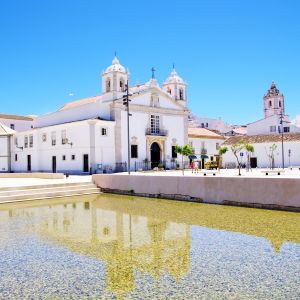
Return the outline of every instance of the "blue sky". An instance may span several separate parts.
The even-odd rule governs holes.
[[[262,98],[273,79],[285,96],[286,112],[292,117],[300,113],[300,57],[300,0],[219,0],[153,1],[47,0],[26,1],[2,0],[0,5],[0,112],[18,114],[41,114],[55,110],[66,102],[101,93],[100,74],[111,62],[114,52],[117,51],[120,62],[131,70],[131,84],[136,82],[143,83],[150,78],[152,65],[156,68],[156,76],[161,84],[169,74],[174,61],[178,73],[188,82],[189,106],[195,114],[211,117],[221,117],[226,121],[232,123],[247,123],[262,117]],[[73,98],[68,95],[74,93]]]

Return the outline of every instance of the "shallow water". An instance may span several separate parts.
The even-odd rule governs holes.
[[[110,195],[91,195],[34,202],[0,205],[0,299],[25,299],[29,298],[66,299],[115,299],[300,299],[300,214],[296,213],[191,203]]]

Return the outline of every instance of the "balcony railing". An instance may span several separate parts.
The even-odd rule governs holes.
[[[168,132],[167,130],[158,129],[148,128],[146,130],[146,135],[161,136],[167,136]]]
[[[206,148],[202,148],[201,150],[201,154],[204,155],[208,154],[207,153],[207,149]]]

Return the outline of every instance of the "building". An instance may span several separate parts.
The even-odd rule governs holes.
[[[228,139],[225,143],[228,147],[229,151],[223,155],[223,167],[233,168],[237,166],[237,161],[230,148],[232,144],[241,143],[247,143],[253,145],[255,152],[250,154],[251,165],[254,169],[256,167],[267,168],[271,167],[282,168],[282,135],[269,134],[269,135],[236,136]],[[284,167],[300,167],[300,133],[287,133],[283,135],[284,143]],[[242,150],[240,154],[240,160],[243,166],[247,164],[247,154],[245,150]]]
[[[0,123],[13,130],[18,131],[22,131],[29,130],[34,127],[33,126],[34,117],[30,116],[23,116],[7,114],[1,114],[0,112]]]
[[[263,98],[264,118],[257,121],[251,123],[247,125],[247,135],[259,135],[276,134],[280,134],[282,129],[284,133],[295,133],[300,132],[300,127],[294,124],[289,121],[289,116],[285,114],[285,108],[284,95],[277,89],[276,85],[273,81],[270,88],[266,93]]]
[[[127,137],[127,109],[122,100],[126,92],[129,73],[127,69],[121,65],[117,57],[113,58],[112,64],[102,73],[102,94],[67,103],[55,112],[37,117],[33,120],[33,127],[14,133],[11,149],[12,157],[12,170],[17,172],[32,171],[87,173],[117,171],[124,171],[127,167],[128,148]],[[186,83],[173,69],[161,88],[155,78],[153,70],[152,78],[145,84],[129,87],[130,100],[130,123],[129,150],[131,158],[131,169],[134,170],[143,161],[150,162],[151,168],[163,162],[167,168],[176,155],[174,149],[177,144],[182,145],[188,143],[188,117]]]
[[[197,116],[190,112],[189,115],[189,127],[198,128],[205,128],[209,130],[212,130],[220,132],[221,134],[225,134],[225,133],[230,131],[234,128],[233,126],[226,123],[220,118],[216,119],[217,118],[212,118]]]
[[[1,123],[0,124],[0,172],[10,172],[11,170],[11,151],[10,153],[11,145],[11,137],[16,132],[8,127]]]
[[[188,138],[189,144],[193,149],[194,153],[199,159],[202,169],[205,165],[205,162],[208,160],[212,161],[217,159],[219,155],[219,147],[224,143],[225,139],[223,136],[205,128],[188,128]]]

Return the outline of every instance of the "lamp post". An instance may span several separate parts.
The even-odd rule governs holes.
[[[123,105],[127,107],[127,137],[128,155],[128,175],[130,175],[130,133],[129,118],[131,115],[129,111],[129,103],[131,100],[129,98],[129,83],[127,79],[126,89],[126,93],[127,94],[123,95]]]
[[[291,149],[288,150],[289,163],[289,167],[291,167],[290,161],[291,155]]]
[[[283,171],[285,167],[284,164],[284,145],[283,140],[284,142],[283,133],[283,122],[284,122],[283,120],[284,116],[282,111],[280,114],[281,133],[281,137],[282,151],[282,167]]]

